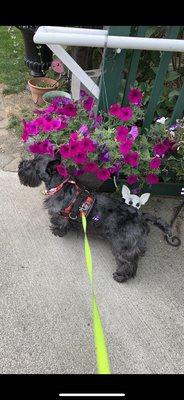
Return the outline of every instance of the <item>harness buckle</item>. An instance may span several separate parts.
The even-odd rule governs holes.
[[[69,218],[73,220],[75,220],[79,217],[77,216],[73,217],[72,218],[71,213],[69,213]]]

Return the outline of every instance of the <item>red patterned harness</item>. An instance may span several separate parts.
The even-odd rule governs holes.
[[[75,189],[76,189],[74,195],[71,200],[69,204],[66,208],[60,210],[60,214],[64,217],[62,218],[75,220],[76,219],[80,216],[80,218],[83,212],[86,217],[87,217],[92,208],[95,201],[95,196],[87,190],[84,188],[80,188],[76,183],[76,182],[68,178],[60,184],[53,188],[44,191],[44,195],[48,195],[51,196],[62,190],[62,189],[66,183],[70,183],[70,184],[74,185]],[[81,200],[82,204],[80,204],[78,208],[77,206],[77,211],[72,216],[72,211],[77,200],[80,203],[80,196],[81,194],[83,198],[83,200]]]

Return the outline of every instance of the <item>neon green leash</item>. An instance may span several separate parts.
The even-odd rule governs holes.
[[[84,238],[85,253],[86,263],[89,280],[91,284],[93,296],[92,297],[92,312],[93,328],[95,348],[96,349],[97,369],[99,374],[111,374],[110,368],[110,364],[108,354],[107,347],[105,342],[105,338],[101,321],[100,315],[97,304],[93,288],[93,270],[91,252],[86,232],[87,223],[85,215],[82,212],[82,223],[85,237]]]

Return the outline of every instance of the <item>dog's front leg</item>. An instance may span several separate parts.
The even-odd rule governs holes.
[[[68,220],[64,218],[59,214],[55,215],[52,215],[50,219],[51,223],[51,224],[50,228],[52,232],[55,236],[59,236],[62,237],[66,235],[69,229],[69,224]]]
[[[131,260],[122,255],[117,255],[116,257],[117,267],[116,271],[113,274],[113,278],[118,282],[125,282],[136,275],[137,267],[137,259]]]

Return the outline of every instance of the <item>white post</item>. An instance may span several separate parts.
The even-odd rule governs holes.
[[[94,82],[83,70],[73,59],[60,45],[54,45],[45,43],[48,45],[48,46],[67,67],[83,84],[98,100],[99,96],[99,88]]]

